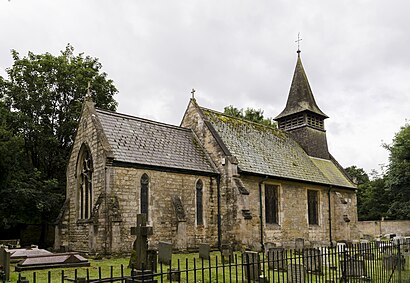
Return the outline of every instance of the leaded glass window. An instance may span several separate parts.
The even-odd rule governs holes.
[[[91,217],[92,211],[93,193],[92,189],[93,189],[92,183],[93,167],[92,158],[90,152],[87,147],[83,145],[80,151],[78,162],[77,166],[78,166],[77,176],[78,180],[79,208],[79,219],[88,219]]]
[[[268,224],[278,224],[278,186],[275,185],[265,184],[265,222]]]
[[[308,217],[309,225],[318,225],[318,191],[314,190],[308,190]]]

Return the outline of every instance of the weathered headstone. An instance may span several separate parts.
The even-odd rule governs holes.
[[[7,281],[10,279],[10,252],[3,248],[0,248],[0,273],[4,273],[2,275],[3,278],[0,277],[0,279],[3,279]]]
[[[304,265],[300,264],[289,264],[287,270],[288,268],[287,277],[287,282],[292,283],[305,283],[305,277],[306,271]]]
[[[303,238],[296,238],[295,241],[295,251],[299,253],[299,251],[300,253],[303,248],[304,250],[304,242],[305,242]]]
[[[404,270],[405,263],[405,259],[403,255],[393,254],[389,254],[391,255],[384,255],[383,258],[383,268],[392,270],[393,269],[398,269],[400,264],[401,269]]]
[[[342,268],[342,274],[347,278],[365,278],[367,275],[365,265],[365,261],[361,259],[349,258],[345,261],[341,260],[340,264]]]
[[[248,280],[259,281],[260,275],[261,275],[260,268],[259,252],[249,251],[245,251],[242,255],[242,256],[244,260],[245,276]]]
[[[206,260],[210,260],[210,245],[205,243],[199,245],[199,258]]]
[[[138,270],[145,270],[148,264],[148,236],[152,235],[153,233],[152,227],[147,226],[147,217],[145,213],[141,214],[137,214],[137,226],[131,228],[131,235],[136,235],[137,237],[133,245],[134,250],[136,255],[134,268]]]
[[[321,253],[320,249],[314,248],[308,248],[303,250],[303,262],[308,272],[313,272],[320,273],[322,270],[322,260]]]
[[[287,266],[286,253],[284,248],[280,247],[273,247],[275,248],[270,248],[268,251],[268,265],[269,269],[274,270],[284,271],[287,270]]]
[[[222,260],[224,263],[229,263],[233,262],[234,258],[233,254],[233,250],[231,246],[228,244],[224,244],[220,246],[222,247],[221,248]]]
[[[160,264],[171,265],[172,255],[172,244],[167,242],[159,242],[158,255],[158,261]]]

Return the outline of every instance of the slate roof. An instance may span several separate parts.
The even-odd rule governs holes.
[[[303,67],[300,56],[300,53],[298,53],[298,57],[290,90],[286,106],[284,110],[275,118],[275,120],[298,113],[304,111],[309,111],[315,113],[320,116],[324,118],[328,118],[328,116],[320,110],[316,103],[306,74]]]
[[[164,167],[178,169],[212,173],[216,173],[216,171],[190,129],[170,125],[100,109],[96,109],[96,113],[113,152],[114,160],[124,162],[143,165]]]
[[[211,124],[228,150],[238,159],[238,166],[241,171],[251,173],[296,180],[350,188],[356,188],[343,174],[332,161],[313,158],[309,157],[296,141],[295,141],[284,131],[238,118],[232,117],[216,111],[204,108],[200,108],[206,118]]]

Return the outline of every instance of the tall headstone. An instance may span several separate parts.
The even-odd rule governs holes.
[[[148,265],[148,236],[153,235],[153,230],[151,226],[147,226],[147,217],[144,213],[142,214],[137,214],[137,226],[131,228],[131,234],[137,236],[133,246],[136,256],[135,263],[134,267],[138,270],[146,269]]]
[[[188,244],[187,239],[188,239],[187,234],[187,226],[185,210],[182,201],[180,197],[176,195],[175,194],[172,198],[172,202],[174,209],[177,221],[177,230],[175,242],[176,248],[179,250],[183,250],[187,249]]]
[[[245,251],[243,254],[245,273],[245,278],[249,280],[256,281],[258,282],[261,274],[260,270],[260,266],[259,253],[257,252],[249,251]]]

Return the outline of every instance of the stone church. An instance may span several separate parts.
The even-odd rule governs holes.
[[[262,249],[267,245],[293,246],[296,238],[301,238],[313,245],[329,245],[331,241],[357,239],[356,186],[328,150],[324,120],[328,117],[316,103],[298,52],[297,62],[285,109],[276,118],[278,129],[237,118],[200,106],[194,98],[190,100],[180,126],[176,126],[95,108],[92,101],[85,101],[71,154],[68,162],[66,200],[56,228],[56,248],[78,251],[106,253],[129,253],[135,238],[130,231],[136,224],[137,213],[146,213],[149,225],[153,227],[154,234],[150,238],[150,245],[154,247],[161,241],[173,242],[174,248],[182,250],[195,249],[201,243],[208,243],[215,248],[228,243],[236,248]]]

